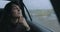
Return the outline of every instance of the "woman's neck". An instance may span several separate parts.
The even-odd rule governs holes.
[[[16,24],[18,22],[18,18],[11,18],[11,23]]]

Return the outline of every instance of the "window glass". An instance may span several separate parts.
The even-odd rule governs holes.
[[[33,20],[32,22],[36,24],[36,25],[40,27],[41,25],[51,29],[55,31],[59,31],[60,27],[59,28],[58,20],[55,13],[52,5],[50,1],[48,0],[24,0],[24,2],[28,9]]]
[[[11,1],[0,1],[0,8],[4,8],[6,4],[10,2]]]

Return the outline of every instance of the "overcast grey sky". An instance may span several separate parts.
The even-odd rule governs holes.
[[[52,9],[52,6],[49,0],[26,0],[22,1],[24,2],[28,9]],[[7,1],[0,1],[0,8],[4,8],[4,7],[8,2],[9,1],[5,2]]]
[[[7,3],[11,1],[0,1],[0,8],[4,8]]]

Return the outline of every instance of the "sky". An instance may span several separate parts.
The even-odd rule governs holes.
[[[11,1],[0,1],[0,8],[4,8],[6,4],[10,2]]]
[[[49,0],[23,0],[24,3],[28,9],[53,9],[51,4]],[[0,1],[0,8],[4,8],[5,6],[9,1]]]

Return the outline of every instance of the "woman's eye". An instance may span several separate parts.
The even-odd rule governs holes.
[[[20,11],[19,9],[18,11]]]

